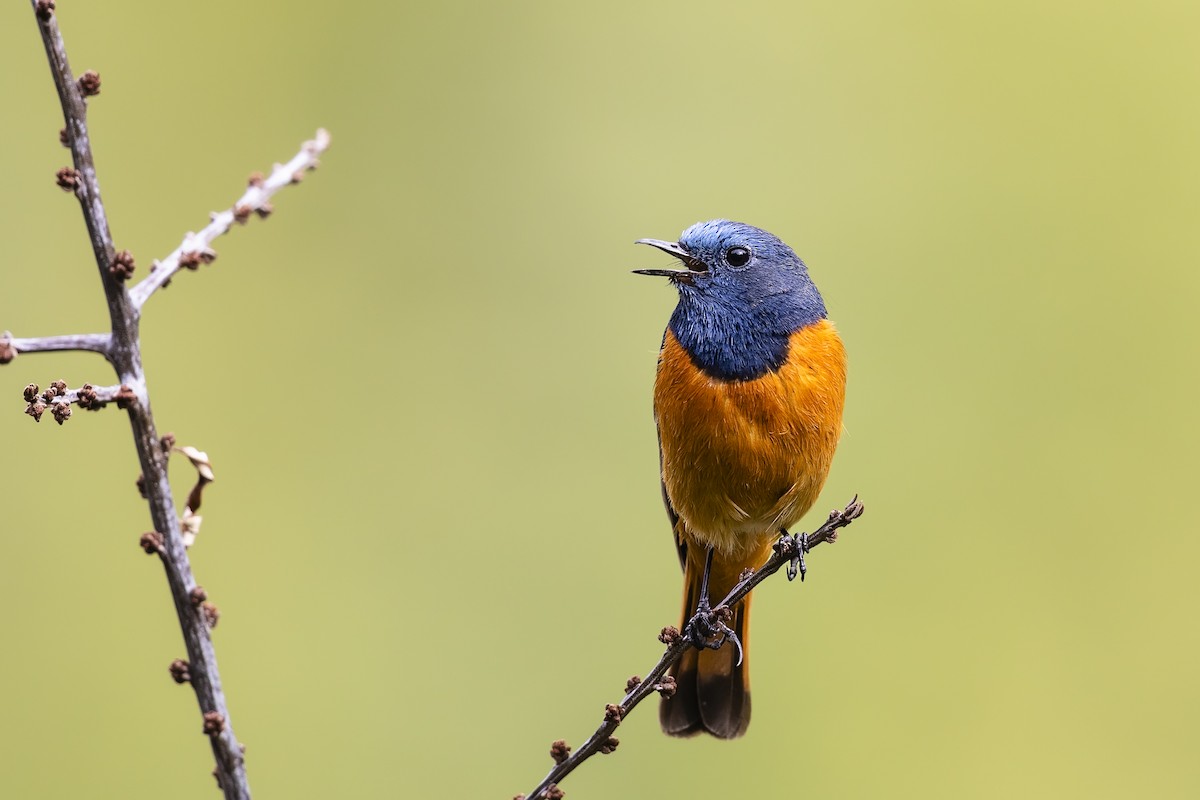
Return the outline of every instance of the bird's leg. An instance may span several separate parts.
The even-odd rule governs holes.
[[[713,547],[708,547],[697,609],[685,628],[684,634],[696,649],[719,649],[727,641],[732,641],[738,650],[738,662],[740,666],[743,656],[743,649],[739,637],[726,623],[731,610],[725,607],[712,609],[709,593],[709,579],[714,553]]]
[[[792,539],[795,554],[787,568],[788,581],[793,581],[798,573],[801,581],[805,579],[807,569],[804,557],[810,550],[807,531],[792,535],[785,529],[781,529],[781,534]]]

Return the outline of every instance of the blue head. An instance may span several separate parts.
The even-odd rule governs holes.
[[[678,270],[634,270],[640,274],[667,276],[679,291],[679,301],[668,326],[699,369],[712,377],[724,380],[750,380],[778,369],[787,359],[790,334],[827,316],[824,303],[805,266],[788,245],[770,233],[746,224],[719,219],[695,224],[684,232],[677,244],[651,239],[638,240],[676,256],[686,268]]]

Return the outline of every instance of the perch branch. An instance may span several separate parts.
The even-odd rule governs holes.
[[[202,263],[210,263],[217,255],[211,248],[213,241],[230,230],[235,222],[244,224],[252,213],[264,218],[272,212],[270,197],[282,187],[299,182],[305,172],[314,169],[318,164],[318,157],[330,144],[330,135],[323,129],[318,129],[314,138],[303,143],[299,152],[286,164],[276,165],[269,176],[265,178],[257,174],[251,177],[248,190],[228,209],[211,215],[211,222],[198,233],[188,232],[179,247],[163,259],[155,263],[151,273],[129,291],[134,304],[139,310],[153,293],[167,284],[182,267],[195,268]]]
[[[682,633],[673,627],[664,628],[658,639],[668,646],[659,660],[644,679],[632,678],[628,681],[626,694],[619,704],[608,705],[602,722],[585,743],[567,757],[565,742],[556,742],[551,752],[557,763],[531,793],[517,797],[538,800],[562,797],[557,784],[595,753],[612,753],[618,743],[612,735],[632,709],[652,693],[674,694],[674,679],[665,674],[690,645],[689,631],[697,625],[700,614],[690,618]],[[758,584],[795,560],[800,554],[800,545],[796,537],[783,534],[774,546],[773,554],[761,568],[746,575],[712,611],[719,614],[725,609],[731,610]],[[845,527],[862,515],[864,508],[857,496],[843,509],[832,511],[825,523],[806,538],[809,551],[821,543],[836,541],[839,529]]]

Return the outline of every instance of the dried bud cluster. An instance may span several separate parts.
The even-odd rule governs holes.
[[[40,422],[41,417],[47,406],[39,400],[28,404],[25,413],[31,416],[35,419],[35,422]]]
[[[625,687],[626,694],[632,692],[637,686],[641,684],[642,680],[639,676],[635,675],[629,678]]]
[[[98,410],[103,404],[99,401],[97,393],[94,387],[90,384],[85,383],[82,388],[78,391],[78,405],[85,410]]]
[[[679,641],[681,635],[678,629],[673,626],[666,626],[661,631],[657,639],[663,644],[672,645]]]
[[[68,130],[65,126],[64,128],[60,129],[59,136],[59,140],[61,145],[66,148],[70,148],[70,140]]]
[[[677,687],[674,676],[667,675],[663,677],[660,683],[656,684],[655,688],[663,698],[670,698],[675,695]]]
[[[39,395],[39,387],[35,384],[30,384],[25,387],[23,395],[27,405],[25,413],[39,422],[48,407],[56,421],[61,425],[71,416],[71,407],[69,402],[57,399],[66,393],[67,387],[64,381],[53,381],[47,390]]]
[[[217,711],[206,712],[203,716],[204,722],[203,731],[206,735],[215,736],[224,730],[225,724],[225,717]]]
[[[209,628],[211,629],[216,627],[220,617],[220,613],[217,607],[209,601],[201,602],[200,609]]]
[[[123,384],[114,397],[115,401],[119,409],[127,409],[136,400],[136,396],[132,389],[128,386]]]
[[[97,96],[100,92],[101,81],[99,74],[93,70],[87,70],[79,77],[78,82],[80,90],[85,97]]]
[[[148,555],[156,554],[161,554],[164,549],[164,542],[162,534],[154,531],[150,531],[142,534],[139,540],[139,544]]]
[[[614,737],[609,737],[601,745],[599,751],[600,753],[605,755],[610,754],[616,750],[619,745],[619,740]]]
[[[0,365],[11,363],[18,355],[18,351],[11,341],[4,337],[0,337]]]
[[[176,659],[169,665],[169,671],[172,677],[177,684],[188,683],[191,679],[189,662],[183,659]]]
[[[52,17],[56,6],[54,0],[37,0],[36,7],[36,14],[38,18],[44,21],[48,20]]]
[[[123,250],[116,253],[112,262],[109,267],[109,274],[115,279],[122,282],[126,281],[132,276],[135,269],[135,261],[129,250]]]
[[[207,247],[201,247],[197,249],[183,253],[179,256],[179,263],[180,267],[195,271],[202,264],[206,265],[211,263],[216,260],[217,255],[215,251]]]
[[[72,408],[70,404],[66,402],[55,402],[50,405],[50,409],[53,417],[60,426],[72,415]]]
[[[553,742],[550,749],[550,755],[556,764],[560,764],[567,760],[571,750],[570,746],[564,740],[560,739]]]
[[[208,596],[205,589],[201,586],[195,586],[188,595],[193,606],[198,606],[207,600]]]
[[[624,715],[625,710],[622,706],[615,704],[607,704],[605,712],[605,720],[620,722]]]
[[[56,173],[56,182],[59,187],[68,192],[72,192],[76,190],[79,184],[80,178],[80,173],[72,167],[62,167]]]

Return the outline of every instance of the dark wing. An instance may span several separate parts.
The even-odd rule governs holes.
[[[656,424],[656,432],[658,436],[660,463],[660,484],[664,506],[670,520],[672,533],[675,540],[682,568],[686,569],[687,557],[687,546],[679,530],[681,523],[680,518],[671,503],[665,484],[661,479],[663,459],[662,452],[661,437]]]

